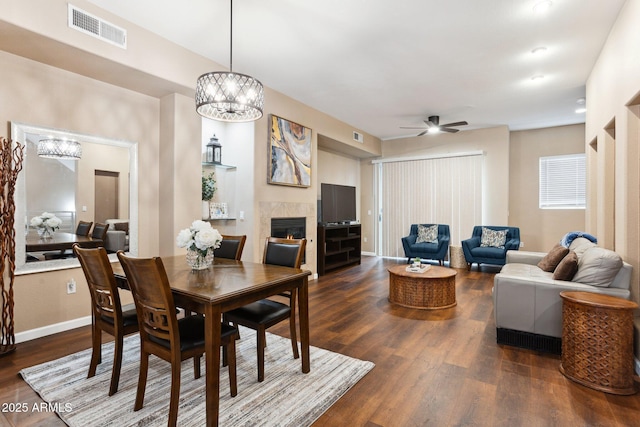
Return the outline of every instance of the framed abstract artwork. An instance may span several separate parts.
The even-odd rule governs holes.
[[[269,126],[270,126],[268,178],[269,184],[303,187],[309,187],[311,176],[311,154],[312,148],[311,143],[312,129],[274,115],[270,115]]]

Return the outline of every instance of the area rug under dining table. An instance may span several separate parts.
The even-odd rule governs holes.
[[[257,383],[255,331],[243,327],[236,347],[238,392],[236,397],[230,397],[228,371],[222,367],[220,374],[220,410],[219,425],[224,426],[309,426],[375,366],[371,363],[311,346],[311,370],[307,375],[301,372],[299,359],[293,359],[290,339],[267,333],[267,347],[265,351],[265,381]],[[90,349],[22,370],[20,374],[50,407],[54,408],[62,420],[70,426],[159,426],[167,424],[170,386],[170,364],[154,356],[150,357],[149,373],[143,409],[133,412],[139,369],[139,335],[125,337],[122,367],[118,392],[109,398],[108,393],[112,364],[113,342],[103,344],[102,361],[93,378],[86,379],[91,353]],[[205,424],[205,387],[204,374],[197,380],[193,378],[193,363],[190,358],[182,364],[178,426],[201,426]],[[201,367],[204,373],[204,357]]]

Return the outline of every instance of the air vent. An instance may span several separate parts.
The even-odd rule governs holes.
[[[364,143],[364,139],[363,135],[355,131],[353,131],[353,139],[358,142],[363,143]]]
[[[68,7],[68,26],[89,35],[91,35],[104,41],[122,48],[126,50],[127,44],[127,34],[125,30],[106,21],[69,4]]]

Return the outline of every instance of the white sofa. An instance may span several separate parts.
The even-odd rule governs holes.
[[[578,255],[578,270],[573,281],[553,280],[553,272],[545,272],[536,265],[545,257],[546,253],[519,251],[511,251],[507,253],[506,263],[494,279],[493,295],[494,309],[498,343],[556,353],[561,351],[562,323],[562,300],[559,294],[563,291],[584,291],[609,295],[629,299],[632,266],[624,261],[614,252],[598,247],[584,238],[579,238],[574,240],[569,248]]]
[[[105,244],[105,249],[109,252],[117,252],[118,250],[129,251],[129,233],[128,231],[129,219],[107,219],[106,222],[109,226],[106,237]],[[121,225],[126,224],[125,227]],[[116,228],[121,228],[120,230]]]

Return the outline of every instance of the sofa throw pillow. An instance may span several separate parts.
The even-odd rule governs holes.
[[[503,249],[506,242],[506,236],[508,230],[493,230],[482,226],[481,241],[481,247],[494,247]]]
[[[559,263],[555,269],[553,273],[553,279],[556,280],[571,281],[578,270],[578,259],[577,255],[574,251],[570,251]]]
[[[595,246],[586,250],[580,258],[578,266],[578,270],[573,279],[574,282],[601,287],[608,287],[612,282],[622,267],[623,263],[622,258],[616,253],[610,250]]]
[[[438,226],[434,225],[428,226],[418,225],[418,236],[415,243],[437,243],[438,231]]]
[[[563,246],[558,242],[540,261],[537,265],[539,268],[546,272],[554,272],[556,268],[565,256],[569,253],[569,249]]]

